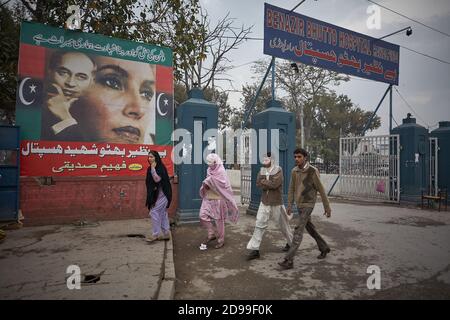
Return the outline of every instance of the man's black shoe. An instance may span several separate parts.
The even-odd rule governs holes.
[[[327,250],[321,252],[319,256],[318,255],[317,259],[324,259],[326,256],[330,251],[329,247],[328,249],[325,249]]]
[[[280,265],[281,269],[285,270],[292,269],[293,267],[293,261],[291,261],[284,259],[286,260],[282,260],[284,261],[277,263]]]
[[[260,258],[259,250],[252,250],[247,256],[247,260],[251,260]]]
[[[285,252],[289,251],[290,247],[290,246],[287,242],[284,248],[282,248],[283,253],[284,252]]]

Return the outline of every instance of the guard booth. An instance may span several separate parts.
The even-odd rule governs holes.
[[[448,192],[450,188],[450,121],[441,121],[438,128],[430,132],[430,139],[429,137],[430,145],[430,194],[437,195],[440,190],[445,190]]]
[[[408,113],[401,125],[392,130],[392,134],[398,134],[400,138],[400,174],[402,178],[400,184],[400,197],[402,202],[419,203],[421,199],[422,190],[428,190],[430,186],[429,175],[429,163],[430,159],[429,140],[428,130],[424,127],[416,123],[416,119]]]
[[[12,221],[18,219],[19,205],[19,164],[20,158],[19,154],[20,144],[20,129],[16,126],[8,126],[2,125],[0,128],[0,221]]]
[[[286,204],[287,200],[287,194],[291,169],[295,166],[293,153],[295,149],[295,125],[293,113],[284,110],[281,101],[275,100],[268,100],[265,110],[253,116],[252,121],[252,127],[256,132],[257,141],[251,142],[256,144],[256,155],[252,155],[251,176],[251,198],[249,206],[246,213],[256,215],[259,205],[261,197],[261,189],[256,187],[256,181],[257,175],[261,167],[259,160],[263,154],[269,151],[275,154],[276,161],[283,171],[284,178],[283,189],[283,197]],[[267,139],[262,133],[264,128],[267,130]],[[265,140],[267,144],[264,146]],[[276,152],[277,148],[279,152]]]
[[[176,165],[176,171],[179,178],[179,203],[177,213],[177,217],[180,222],[197,222],[199,219],[199,211],[202,200],[200,197],[199,192],[202,182],[206,178],[207,165],[203,160],[203,150],[208,149],[208,141],[203,141],[203,136],[208,129],[217,129],[218,119],[218,107],[214,104],[205,100],[201,89],[194,88],[188,93],[189,99],[180,105],[177,109],[176,128],[186,130],[190,138],[186,141],[178,141],[182,144],[181,155],[175,155],[175,157],[181,156],[183,163]]]

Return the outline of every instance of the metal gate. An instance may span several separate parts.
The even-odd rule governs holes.
[[[430,137],[432,138],[429,138],[430,158],[429,179],[429,194],[437,196],[438,190],[438,149],[439,151],[438,142],[438,138],[434,137]]]
[[[400,196],[400,167],[399,156],[400,152],[399,135],[381,135],[383,136],[353,137],[340,138],[340,195],[347,197],[362,199],[395,202],[399,202]]]
[[[243,205],[247,205],[250,203],[251,197],[251,165],[249,164],[243,164],[240,169],[241,175],[241,204]]]
[[[20,138],[19,127],[1,125],[0,128],[0,221],[10,221],[18,219],[19,203],[19,156]]]
[[[248,132],[244,131],[241,136],[240,151],[240,159],[242,159],[240,167],[241,178],[240,182],[241,190],[240,188],[241,194],[241,205],[248,205],[251,200],[251,166],[250,162],[251,156],[251,137]]]

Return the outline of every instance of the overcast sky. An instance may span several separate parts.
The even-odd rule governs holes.
[[[387,41],[427,54],[448,62],[444,63],[417,54],[400,47],[400,63],[399,84],[396,88],[416,113],[417,122],[426,127],[436,128],[439,121],[450,120],[450,37],[432,30],[387,10],[381,8],[381,30],[368,29],[366,22],[369,17],[366,9],[373,4],[366,0],[307,0],[294,11],[329,23],[374,37],[381,37],[408,26],[412,26],[413,34],[408,37],[403,32],[385,39]],[[431,1],[415,0],[373,0],[380,4],[450,35],[450,0],[435,0]],[[213,22],[227,14],[236,19],[236,25],[254,26],[251,37],[263,37],[263,0],[201,0],[202,6],[207,9]],[[353,77],[350,81],[334,88],[337,92],[348,95],[354,103],[366,110],[374,110],[389,84]],[[237,66],[266,57],[263,53],[263,41],[248,40],[230,55],[233,65]],[[235,88],[241,90],[243,84],[252,83],[250,65],[235,68],[229,72]],[[414,113],[393,89],[393,117],[399,125],[408,112]],[[368,134],[388,134],[389,126],[389,101],[387,97],[378,112],[382,119],[381,128]],[[300,0],[272,0],[267,3],[290,10],[298,4]],[[234,106],[239,106],[240,93],[230,93],[230,103]],[[397,126],[393,121],[393,127]]]

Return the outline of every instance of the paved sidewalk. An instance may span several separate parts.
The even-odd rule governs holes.
[[[151,226],[150,218],[132,220],[104,221],[83,226],[67,225],[56,225],[36,227],[25,227],[21,229],[8,231],[6,239],[0,246],[0,299],[158,299],[173,299],[175,275],[173,265],[173,254],[172,241],[158,241],[148,245],[143,237],[150,234]],[[66,271],[69,265],[78,265],[81,270],[81,281],[85,280],[86,275],[100,275],[100,280],[95,283],[82,283],[80,290],[68,290],[66,280],[69,275]]]
[[[246,245],[254,229],[255,216],[244,215],[244,209],[238,225],[227,224],[226,244],[223,248],[200,251],[198,246],[206,234],[198,223],[177,226],[172,230],[173,240],[147,244],[142,237],[150,234],[151,226],[150,219],[105,221],[84,226],[62,225],[31,227],[8,231],[5,241],[0,244],[0,299],[218,299],[450,299],[450,213],[389,206],[332,203],[333,216],[329,220],[322,216],[323,210],[320,202],[314,210],[313,219],[319,231],[330,245],[333,251],[322,261],[316,259],[318,251],[312,238],[307,233],[296,257],[294,270],[280,271],[277,264],[283,257],[281,249],[285,245],[280,232],[272,222],[265,236],[261,248],[261,260],[245,261]],[[82,276],[101,275],[97,283],[81,283],[81,290],[68,290],[66,283],[68,265],[79,265]],[[368,278],[367,269],[372,264],[381,268],[381,290],[369,290],[365,284]]]

